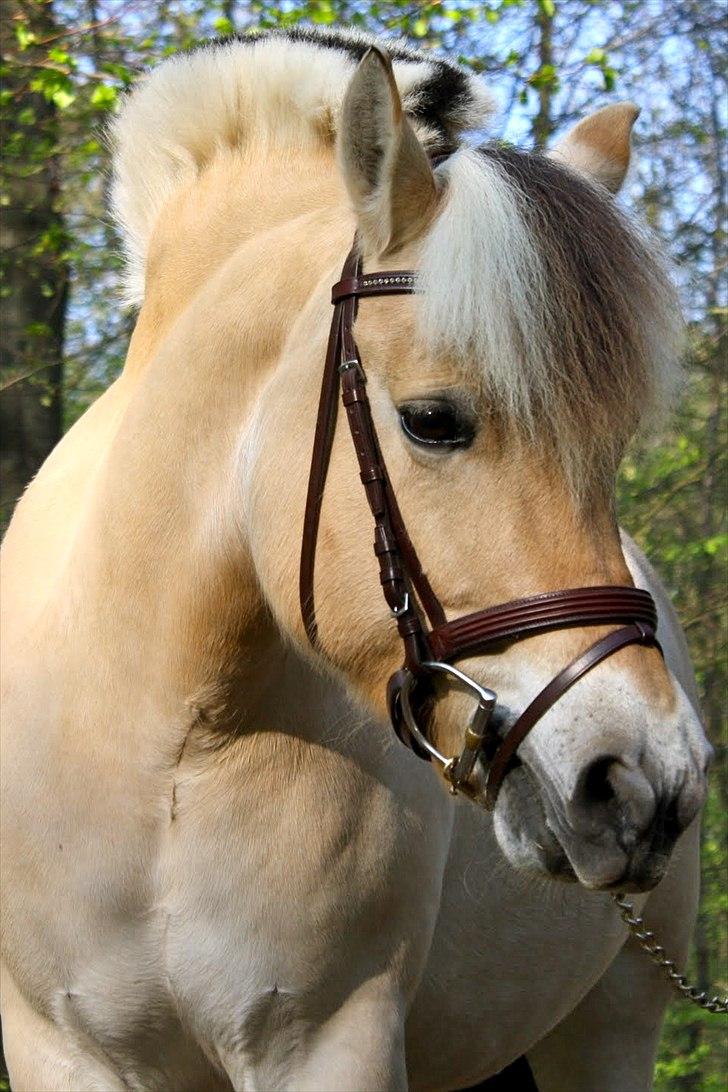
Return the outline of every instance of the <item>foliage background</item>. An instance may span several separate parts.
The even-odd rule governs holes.
[[[728,41],[722,0],[495,0],[484,3],[245,2],[241,0],[0,0],[2,20],[2,246],[0,300],[3,336],[0,399],[2,518],[6,523],[16,498],[62,433],[119,372],[134,319],[119,303],[120,246],[105,207],[110,165],[103,136],[105,121],[135,78],[162,58],[207,38],[302,22],[330,26],[350,25],[406,37],[422,48],[439,50],[484,74],[502,107],[491,136],[542,147],[556,131],[616,97],[633,99],[643,108],[635,137],[637,156],[623,199],[661,235],[674,259],[689,326],[686,382],[675,416],[657,437],[637,443],[625,462],[619,484],[620,518],[657,566],[674,597],[689,639],[716,759],[703,833],[703,894],[691,971],[701,984],[728,985],[726,814],[728,802],[728,751],[725,720],[726,666],[726,85],[721,63]],[[656,1076],[657,1090],[721,1091],[727,1086],[725,1022],[676,1003],[668,1014]]]

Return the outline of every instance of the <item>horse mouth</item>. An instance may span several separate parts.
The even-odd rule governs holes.
[[[496,828],[500,825],[497,818],[502,822],[506,840],[497,832],[502,851],[514,868],[535,873],[561,883],[577,883],[578,879],[565,849],[549,822],[538,779],[526,762],[519,760],[513,763],[505,779],[504,786],[508,791],[504,793],[498,806],[499,814],[496,818]],[[526,859],[508,850],[510,841],[524,849],[528,847]],[[487,765],[478,762],[478,772],[484,781],[487,776]],[[521,810],[525,804],[527,815]]]
[[[653,834],[652,838],[642,841],[631,847],[625,847],[617,842],[617,847],[624,856],[617,873],[601,879],[594,878],[593,882],[579,876],[571,860],[567,846],[563,844],[554,823],[549,821],[547,806],[537,787],[537,780],[531,771],[525,768],[534,788],[543,829],[533,840],[540,864],[549,877],[560,882],[577,883],[594,892],[614,893],[618,892],[641,893],[651,891],[664,876],[670,857],[670,849],[674,841],[661,830]]]
[[[555,845],[546,847],[540,841],[533,841],[537,853],[538,859],[544,871],[551,878],[559,882],[572,883],[578,883],[578,879],[566,853],[558,840],[554,838]]]
[[[511,784],[519,804],[527,799],[530,813],[521,832],[530,844],[532,854],[530,868],[536,868],[540,874],[558,883],[581,884],[585,889],[609,893],[622,891],[637,892],[651,890],[664,874],[665,856],[652,854],[646,846],[643,851],[625,855],[622,867],[617,874],[591,884],[581,879],[571,861],[567,847],[559,836],[558,823],[549,820],[549,810],[541,788],[539,779],[527,763],[521,761],[509,771],[509,779],[517,778],[520,785]]]

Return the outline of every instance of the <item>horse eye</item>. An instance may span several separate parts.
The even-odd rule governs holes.
[[[410,439],[421,445],[450,447],[467,445],[472,441],[474,432],[472,425],[465,417],[458,407],[447,401],[437,400],[412,403],[401,406],[399,412],[403,430]]]

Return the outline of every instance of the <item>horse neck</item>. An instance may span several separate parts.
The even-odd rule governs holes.
[[[310,291],[327,260],[334,261],[347,250],[353,226],[344,211],[345,197],[331,147],[314,149],[272,148],[264,152],[221,151],[200,174],[195,183],[174,194],[163,209],[151,237],[148,256],[145,299],[133,337],[125,368],[127,374],[142,369],[204,286],[218,278],[222,295],[233,278],[225,273],[237,268],[241,280],[248,279],[237,300],[241,312],[249,311],[259,288],[267,301],[263,312],[269,325],[278,318],[283,329],[300,308],[301,299]]]
[[[133,639],[141,663],[126,666],[126,675],[161,689],[166,708],[188,709],[202,731],[271,728],[269,693],[284,695],[276,706],[277,727],[298,722],[298,732],[315,735],[317,697],[302,720],[302,690],[320,693],[309,667],[284,645],[262,602],[241,516],[240,481],[250,423],[261,388],[274,369],[296,319],[322,280],[330,276],[349,244],[352,226],[343,206],[332,155],[270,153],[265,160],[247,163],[228,155],[206,170],[195,186],[176,197],[164,211],[154,235],[148,263],[147,291],[122,382],[128,401],[97,500],[97,531],[93,541],[94,558],[83,574],[88,586],[94,566],[100,575],[95,609],[104,611],[110,632],[131,612],[141,618]],[[286,704],[291,675],[291,707]]]

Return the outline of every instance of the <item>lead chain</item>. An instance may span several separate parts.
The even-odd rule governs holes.
[[[719,1014],[728,1013],[728,997],[715,996],[711,998],[706,993],[689,984],[685,976],[678,972],[675,962],[666,956],[665,949],[656,941],[655,934],[647,928],[644,919],[635,912],[634,904],[627,899],[624,893],[617,893],[612,896],[622,919],[632,936],[657,966],[661,968],[673,989],[683,998],[712,1013]]]

